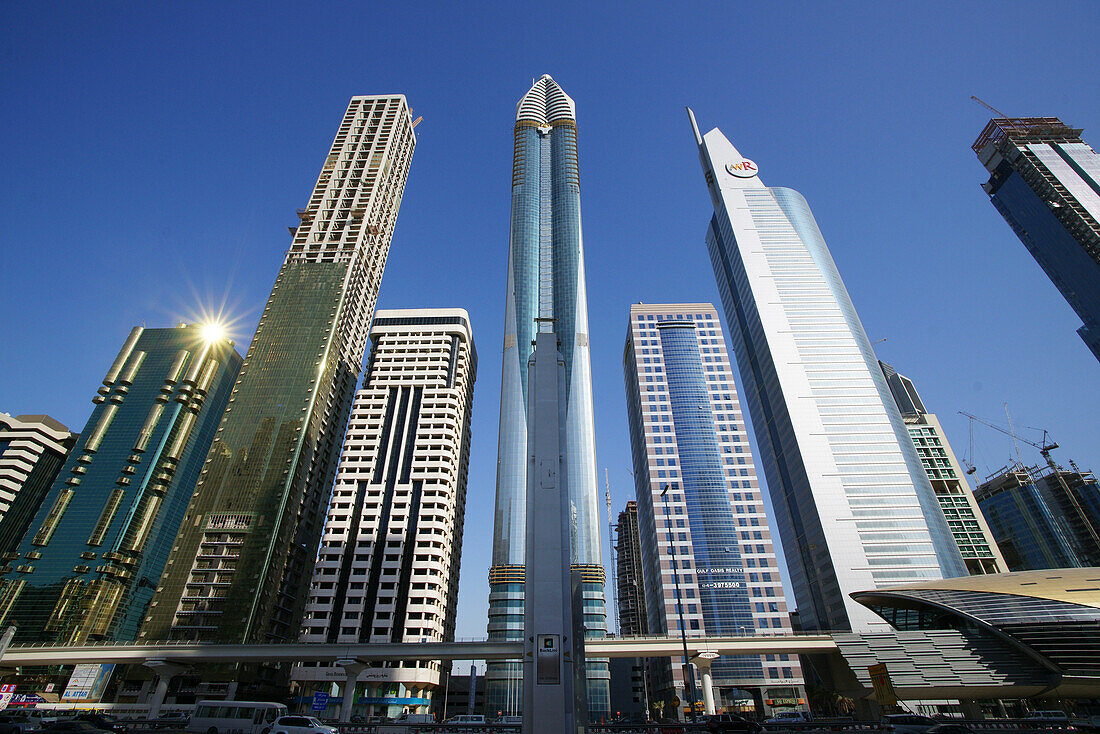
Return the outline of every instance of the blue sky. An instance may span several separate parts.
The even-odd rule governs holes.
[[[979,189],[985,173],[969,147],[991,115],[968,97],[974,93],[1012,116],[1060,116],[1100,146],[1100,100],[1096,93],[1098,4],[1085,2],[769,3],[214,3],[144,4],[7,2],[0,9],[7,35],[0,51],[4,175],[0,179],[0,308],[0,411],[50,414],[79,431],[90,412],[93,392],[132,325],[167,326],[225,306],[243,353],[284,255],[296,207],[304,206],[350,95],[401,92],[424,120],[382,287],[380,308],[464,306],[470,313],[479,353],[458,636],[484,635],[505,290],[514,105],[536,76],[550,72],[576,101],[600,477],[607,466],[616,512],[632,495],[621,359],[630,302],[719,301],[703,238],[710,205],[683,106],[692,105],[704,130],[717,126],[758,166],[767,185],[798,188],[810,203],[864,324],[881,357],[913,379],[930,409],[940,415],[960,457],[969,447],[965,410],[1003,424],[1006,400],[1018,426],[1046,427],[1062,447],[1055,456],[1100,470],[1100,367],[1074,333],[1080,323]],[[974,451],[981,477],[1010,460],[1011,440],[978,425]]]

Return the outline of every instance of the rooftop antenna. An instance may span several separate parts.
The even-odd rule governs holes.
[[[984,101],[976,96],[972,95],[971,94],[970,98],[985,107],[989,110],[995,113],[1002,118],[1008,119],[1008,115],[1005,114]]]

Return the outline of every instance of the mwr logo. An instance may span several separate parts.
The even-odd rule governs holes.
[[[731,162],[726,164],[726,170],[733,176],[744,178],[749,178],[758,175],[758,169],[755,163],[747,159],[737,162]]]

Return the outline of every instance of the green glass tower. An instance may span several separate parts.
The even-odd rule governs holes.
[[[139,638],[143,641],[186,640],[232,643],[272,642],[296,639],[345,427],[367,343],[367,336],[415,142],[414,125],[403,95],[352,97],[307,206],[299,212],[300,224],[292,230],[292,242],[252,340],[240,374]]]
[[[0,576],[0,625],[17,625],[16,641],[73,644],[102,640],[134,641],[170,551],[242,361],[230,341],[198,325],[162,329],[134,327],[94,398],[95,409],[17,549],[4,555]]]

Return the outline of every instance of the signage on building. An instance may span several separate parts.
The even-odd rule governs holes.
[[[868,667],[868,671],[874,691],[875,698],[881,707],[885,708],[891,708],[897,706],[897,698],[887,668],[885,664],[880,663]]]
[[[561,653],[559,639],[559,635],[549,634],[541,634],[537,636],[536,659],[536,685],[560,685]]]
[[[327,692],[317,691],[313,695],[311,711],[324,711],[327,709],[328,705],[329,694]]]
[[[755,163],[747,158],[737,162],[731,162],[726,164],[726,169],[731,175],[742,178],[750,178],[758,174],[758,169]]]
[[[16,688],[16,684],[5,684],[0,686],[0,711],[6,708],[12,700]]]
[[[113,671],[114,664],[80,664],[75,666],[61,698],[65,701],[77,701],[96,702],[100,700]]]

